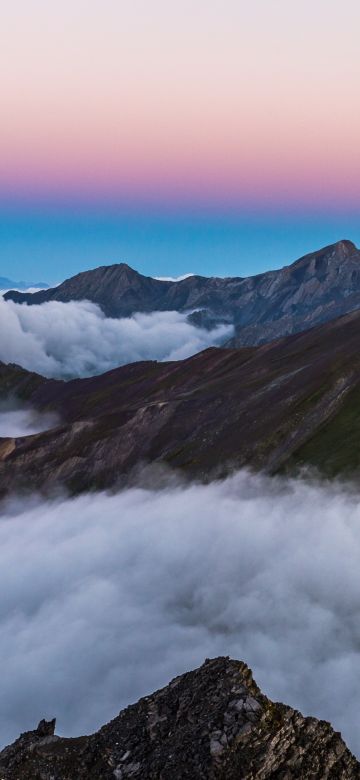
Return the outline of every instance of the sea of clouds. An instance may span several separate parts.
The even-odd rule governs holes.
[[[207,485],[175,483],[174,478],[163,479],[156,490],[139,485],[115,494],[86,495],[71,499],[65,496],[46,501],[35,496],[11,498],[0,507],[0,664],[0,731],[2,744],[14,740],[22,730],[33,728],[42,717],[58,719],[58,732],[73,735],[94,730],[129,703],[167,683],[175,675],[195,667],[208,657],[224,654],[247,661],[265,693],[310,714],[330,720],[360,756],[360,737],[358,732],[360,640],[360,496],[356,489],[336,484],[270,479],[243,471],[226,480]],[[232,337],[232,327],[223,325],[209,332],[186,322],[186,315],[173,312],[142,314],[119,320],[106,318],[97,305],[88,302],[48,303],[30,308],[0,299],[0,361],[14,362],[48,376],[64,378],[91,375],[134,360],[183,358]],[[58,419],[4,403],[0,408],[0,436],[25,436],[54,426]]]
[[[307,713],[330,720],[360,756],[359,713],[360,687],[360,495],[337,484],[274,480],[241,472],[226,480],[207,485],[166,483],[154,491],[137,485],[115,495],[101,494],[45,501],[35,498],[11,499],[3,506],[0,524],[0,668],[0,732],[3,743],[13,739],[23,730],[34,727],[41,717],[58,718],[58,732],[68,735],[89,732],[114,716],[123,706],[167,683],[173,676],[195,667],[206,658],[224,654],[247,661],[264,692]]]
[[[53,413],[43,413],[31,408],[20,406],[12,401],[7,402],[0,402],[0,437],[20,437],[38,433],[54,427],[58,424],[59,420],[58,416]]]
[[[18,304],[0,298],[0,361],[16,363],[29,370],[33,370],[47,377],[63,378],[82,377],[102,373],[120,365],[139,360],[176,360],[188,357],[212,345],[219,345],[232,336],[233,326],[221,325],[210,331],[196,327],[187,321],[186,315],[174,311],[145,314],[138,313],[129,318],[117,319],[107,318],[96,304],[87,301],[64,303],[52,301],[32,306]]]

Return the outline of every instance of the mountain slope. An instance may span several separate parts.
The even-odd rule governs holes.
[[[196,311],[207,310],[206,320],[213,318],[234,322],[237,329],[231,346],[253,345],[267,342],[279,337],[304,330],[360,307],[360,252],[352,242],[344,240],[307,255],[288,267],[246,278],[209,278],[194,276],[175,282],[161,281],[143,276],[124,264],[105,266],[92,271],[81,273],[55,288],[32,294],[26,294],[12,291],[4,295],[6,299],[22,303],[35,304],[51,300],[64,301],[87,299],[99,304],[108,317],[126,317],[138,311],[147,312],[158,310]],[[199,325],[199,315],[195,315],[194,323]]]
[[[264,343],[283,336],[302,331],[321,323],[360,308],[360,252],[351,241],[341,241],[309,254],[289,266],[277,271],[257,277],[252,277],[249,281],[249,303],[251,311],[250,315],[237,321],[236,333],[231,346]]]
[[[231,350],[211,348],[187,360],[169,363],[143,362],[131,364],[96,377],[68,382],[44,379],[13,366],[0,366],[0,397],[6,397],[12,392],[41,410],[55,410],[61,416],[62,424],[55,429],[27,437],[0,440],[0,493],[21,488],[51,490],[60,482],[75,492],[87,489],[104,488],[124,481],[134,468],[146,463],[166,464],[190,476],[206,480],[244,466],[273,472],[310,463],[326,473],[360,474],[360,347],[360,312],[355,312],[316,328],[260,347]]]
[[[271,702],[260,690],[252,678],[251,670],[244,663],[221,658],[206,661],[199,669],[176,678],[166,687],[122,711],[116,718],[92,736],[67,739],[54,736],[55,721],[41,722],[35,731],[25,733],[13,744],[0,753],[0,773],[3,780],[33,780],[37,778],[56,780],[94,779],[111,780],[185,780],[249,780],[273,778],[312,778],[316,780],[354,780],[360,777],[360,765],[347,748],[340,735],[326,722],[307,717],[285,705]]]

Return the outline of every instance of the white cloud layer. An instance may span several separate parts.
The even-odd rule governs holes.
[[[42,413],[30,408],[19,408],[10,404],[4,403],[0,403],[0,437],[18,437],[25,436],[41,432],[51,428],[58,424],[58,416],[52,413]]]
[[[210,331],[196,327],[186,321],[186,315],[175,312],[156,312],[149,314],[135,314],[131,318],[117,319],[106,318],[98,306],[87,301],[63,303],[53,301],[34,306],[20,305],[0,298],[0,361],[13,362],[49,377],[65,378],[87,376],[104,372],[120,365],[139,360],[175,360],[185,358],[211,345],[217,345],[232,336],[233,326],[221,325]]]
[[[194,274],[192,273],[187,273],[176,277],[170,276],[160,276],[152,277],[155,279],[161,281],[167,281],[176,282],[181,281],[190,277],[194,276]]]
[[[44,717],[57,716],[59,732],[67,734],[87,733],[115,715],[124,705],[168,682],[172,676],[195,667],[206,658],[225,653],[248,662],[264,692],[307,713],[331,720],[359,756],[360,644],[360,495],[337,486],[273,481],[242,472],[224,482],[207,485],[171,486],[152,491],[135,487],[113,496],[102,494],[45,502],[34,499],[7,503],[0,524],[0,635],[0,733],[3,741],[9,741]]]

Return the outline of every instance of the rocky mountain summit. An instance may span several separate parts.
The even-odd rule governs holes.
[[[360,765],[347,748],[341,737],[327,722],[308,717],[285,705],[271,702],[260,690],[253,679],[251,671],[245,663],[221,658],[206,661],[199,669],[176,678],[165,688],[126,708],[115,719],[91,736],[68,739],[54,736],[55,721],[41,721],[36,730],[22,734],[18,740],[0,753],[0,777],[4,780],[113,780],[254,780],[299,778],[317,780],[354,780],[360,777]]]
[[[230,346],[258,345],[277,338],[304,330],[360,308],[360,252],[351,241],[343,240],[304,256],[287,267],[249,277],[215,278],[192,276],[177,282],[162,281],[141,275],[125,264],[106,266],[78,274],[55,288],[31,294],[11,291],[4,295],[6,299],[30,305],[52,300],[65,302],[86,299],[98,304],[108,317],[127,317],[136,312],[145,312],[174,310],[187,313],[195,325],[213,326],[218,320],[235,324],[235,335]]]

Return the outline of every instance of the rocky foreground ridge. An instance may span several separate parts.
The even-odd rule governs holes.
[[[199,669],[176,678],[165,688],[126,708],[116,718],[93,735],[70,739],[54,736],[55,721],[41,721],[36,730],[22,734],[19,739],[0,753],[0,777],[4,780],[122,780],[234,780],[309,778],[313,780],[360,778],[360,765],[347,748],[341,737],[327,722],[307,717],[287,706],[272,702],[262,694],[252,677],[251,671],[245,663],[221,658],[206,661]]]
[[[32,294],[11,291],[4,295],[6,299],[30,305],[51,301],[89,300],[99,305],[108,317],[127,317],[136,312],[145,312],[174,310],[187,313],[195,325],[211,327],[219,321],[230,322],[235,325],[235,335],[231,345],[237,347],[265,343],[277,338],[308,329],[318,324],[360,308],[360,252],[351,241],[343,240],[306,255],[285,268],[248,277],[210,278],[195,275],[176,282],[162,281],[141,275],[124,263],[102,267],[79,274],[65,281],[57,287]]]

